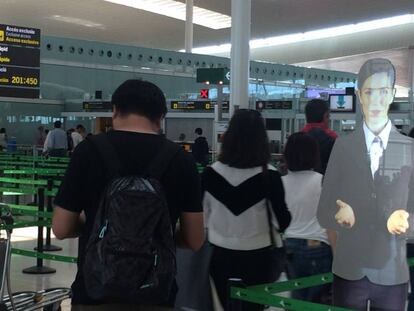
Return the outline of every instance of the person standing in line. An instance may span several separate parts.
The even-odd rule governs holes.
[[[195,128],[195,133],[197,136],[192,147],[192,153],[196,161],[197,162],[204,166],[207,166],[209,161],[209,148],[207,140],[203,135],[202,137],[203,131],[201,128]]]
[[[0,131],[0,151],[5,150],[6,150],[8,141],[8,139],[7,135],[6,130],[5,128],[1,128]]]
[[[307,103],[305,109],[306,120],[307,124],[305,126],[302,130],[302,132],[306,133],[315,138],[318,143],[320,152],[320,166],[314,169],[323,175],[325,174],[326,169],[333,146],[337,137],[337,135],[333,130],[329,129],[330,110],[328,104],[325,100],[319,99],[313,99]]]
[[[283,184],[285,189],[285,197],[286,203],[292,215],[292,220],[284,235],[286,249],[288,256],[288,275],[290,279],[300,278],[318,274],[331,272],[332,256],[336,238],[336,232],[321,228],[316,217],[317,209],[322,187],[322,181],[323,175],[315,171],[320,162],[318,143],[313,137],[302,132],[298,132],[289,136],[284,152],[284,157],[287,163],[288,174],[282,177]],[[319,303],[327,303],[331,286],[332,285],[317,286],[292,291],[292,298]]]
[[[78,260],[78,271],[72,287],[72,311],[114,311],[150,311],[173,310],[176,295],[178,290],[175,280],[175,260],[173,266],[165,264],[171,257],[175,258],[175,246],[196,250],[200,248],[204,240],[203,215],[201,201],[201,188],[199,176],[194,159],[181,148],[159,134],[161,123],[167,111],[166,101],[163,92],[154,84],[143,80],[131,79],[121,84],[112,95],[113,114],[112,118],[113,130],[83,140],[74,150],[64,179],[54,202],[55,206],[52,224],[53,231],[58,239],[63,239],[79,237]],[[122,247],[111,249],[108,260],[116,256],[122,261],[128,258],[130,264],[121,271],[127,276],[119,280],[124,284],[137,275],[151,275],[152,270],[158,271],[156,267],[164,267],[162,274],[148,283],[131,285],[121,291],[119,287],[111,287],[110,295],[118,290],[118,297],[95,298],[86,284],[89,271],[85,271],[84,267],[88,262],[88,245],[91,237],[98,233],[101,240],[116,229],[118,229],[117,244],[130,245],[138,242],[142,243],[139,248],[131,252]],[[132,185],[129,191],[117,192],[112,196],[118,198],[122,204],[111,206],[121,208],[122,224],[108,217],[104,230],[94,230],[100,211],[104,207],[99,204],[101,197],[109,189],[114,192],[119,185],[124,186]],[[126,291],[142,295],[132,302],[125,302]],[[151,204],[155,201],[155,193],[163,196],[163,206],[156,206],[156,211]],[[115,179],[111,174],[111,167],[115,162],[118,167]],[[172,242],[174,250],[169,249],[165,253],[166,241]],[[141,217],[131,217],[132,211],[142,211]],[[139,183],[141,176],[148,176],[152,178]],[[132,229],[136,234],[122,234],[128,229]],[[150,226],[156,226],[156,232],[147,230]],[[168,286],[167,290],[157,290],[161,286]],[[144,202],[139,198],[152,196]],[[162,169],[158,176],[154,175],[158,169]],[[92,258],[92,264],[97,264],[97,259]],[[173,282],[163,282],[164,278]],[[152,183],[156,177],[158,183]],[[149,263],[150,270],[144,263]],[[146,255],[141,257],[143,251]]]
[[[215,285],[221,303],[225,309],[228,302],[227,282],[229,278],[241,278],[246,285],[255,285],[276,281],[281,271],[275,271],[276,264],[273,251],[270,230],[283,232],[289,225],[291,217],[286,205],[283,185],[280,175],[273,166],[269,165],[270,155],[268,139],[264,124],[264,120],[259,112],[255,110],[239,109],[233,116],[223,137],[221,150],[217,162],[206,168],[202,175],[202,182],[204,191],[203,204],[205,212],[206,226],[208,230],[208,240],[213,247],[213,252],[210,267],[210,273]],[[243,309],[248,311],[263,310],[263,306],[255,304],[245,303]],[[269,228],[268,212],[274,215],[273,223],[277,224],[276,228]],[[267,202],[271,210],[267,211]],[[279,235],[274,231],[274,237]]]
[[[49,132],[47,138],[46,136],[45,145],[46,152],[49,156],[56,157],[62,157],[66,156],[67,152],[68,145],[67,136],[66,132],[61,128],[62,124],[60,120],[54,122],[54,129]]]
[[[78,144],[85,139],[86,135],[86,131],[85,127],[81,124],[78,124],[75,129],[75,131],[71,133],[71,137],[73,142],[73,149],[75,149]]]
[[[45,130],[43,126],[39,126],[37,129],[35,137],[34,144],[37,146],[44,146],[45,139],[46,137]]]

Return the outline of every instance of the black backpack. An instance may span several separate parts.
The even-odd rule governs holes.
[[[91,234],[86,247],[83,269],[86,290],[91,299],[102,301],[138,304],[158,304],[167,302],[173,285],[175,281],[176,269],[175,244],[169,212],[166,200],[161,186],[160,179],[175,154],[179,151],[179,146],[169,141],[165,140],[160,151],[150,165],[147,173],[142,176],[120,176],[121,166],[114,148],[108,140],[106,133],[89,138],[104,160],[105,165],[108,170],[110,181],[103,192]]]

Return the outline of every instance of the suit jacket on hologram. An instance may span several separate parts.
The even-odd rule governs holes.
[[[333,273],[340,277],[350,280],[358,280],[367,276],[371,282],[384,285],[391,285],[400,284],[408,281],[409,277],[406,259],[406,236],[414,236],[414,223],[412,214],[414,210],[414,154],[413,150],[414,140],[401,134],[393,127],[390,133],[388,144],[380,160],[379,167],[373,180],[370,165],[370,158],[367,151],[363,127],[359,126],[353,133],[337,139],[332,152],[324,180],[323,187],[318,209],[318,219],[322,227],[338,231],[338,235],[333,264]],[[410,214],[410,227],[404,235],[391,235],[387,229],[387,221],[392,212],[399,209],[406,209]],[[338,211],[336,204],[338,198],[352,207],[355,217],[355,225],[351,228],[345,228],[336,223],[335,215]]]

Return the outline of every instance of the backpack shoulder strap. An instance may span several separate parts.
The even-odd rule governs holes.
[[[168,167],[172,159],[177,153],[181,148],[179,145],[172,142],[166,139],[163,140],[160,150],[150,164],[146,172],[150,176],[158,180],[160,180],[164,173]]]
[[[93,135],[87,138],[97,150],[104,162],[105,167],[108,173],[107,174],[109,178],[117,176],[121,173],[122,166],[114,147],[109,140],[106,133],[101,133],[103,134]]]

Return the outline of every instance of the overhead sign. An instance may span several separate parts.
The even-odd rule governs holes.
[[[40,48],[40,29],[25,27],[6,25],[0,24],[0,43],[9,45],[13,45],[29,47],[35,47]]]
[[[223,85],[229,85],[230,83],[230,74],[229,69],[223,68],[198,68],[197,70],[196,77],[196,81],[199,83],[213,84],[216,85],[218,84]]]
[[[200,92],[200,97],[206,99],[210,98],[209,97],[209,89],[201,89]]]
[[[112,111],[112,105],[111,101],[86,101],[84,102],[83,103],[83,109],[86,111]]]
[[[40,67],[40,49],[26,48],[23,47],[9,46],[0,43],[0,65],[20,66],[29,67]]]
[[[30,99],[31,98],[38,98],[39,96],[39,89],[33,88],[24,88],[8,87],[4,87],[0,86],[0,97],[11,97],[26,98]]]
[[[0,96],[5,97],[39,98],[40,90],[40,29],[0,24]]]
[[[262,101],[256,101],[256,109],[259,110],[267,109],[280,110],[288,110],[292,109],[293,106],[292,101],[280,100],[264,100]]]
[[[213,110],[216,103],[216,101],[171,101],[171,105],[170,106],[172,110],[185,110],[202,111],[206,111]],[[223,110],[228,109],[229,105],[229,101],[223,101],[222,104],[222,108]]]
[[[19,67],[12,67],[0,66],[0,86],[14,86],[35,88],[39,88],[39,71],[38,69]]]

